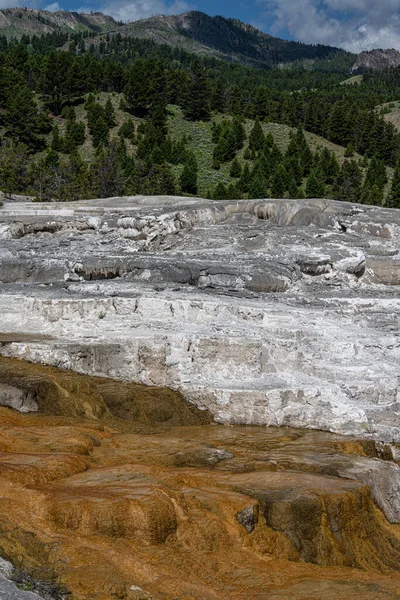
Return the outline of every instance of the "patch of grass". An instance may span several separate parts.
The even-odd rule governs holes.
[[[363,79],[363,76],[361,75],[356,75],[340,82],[340,85],[352,85],[361,83]]]

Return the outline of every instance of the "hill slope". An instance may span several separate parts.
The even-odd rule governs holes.
[[[86,14],[82,13],[62,11],[53,12],[41,10],[22,8],[9,8],[0,10],[0,34],[10,38],[12,37],[19,38],[23,35],[34,36],[59,31],[75,33],[87,30],[97,32],[103,32],[118,29],[119,25],[112,17],[99,13]]]
[[[188,51],[201,55],[206,55],[256,66],[273,65],[303,60],[328,59],[339,56],[353,56],[344,51],[333,47],[319,45],[315,46],[276,38],[264,33],[249,25],[235,19],[227,19],[220,16],[212,17],[197,11],[191,11],[174,16],[161,15],[127,24],[120,29],[122,35],[133,36],[152,40],[159,43],[182,47]]]

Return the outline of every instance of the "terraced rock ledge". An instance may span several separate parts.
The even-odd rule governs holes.
[[[215,202],[192,198],[158,197],[135,197],[56,204],[6,202],[0,210],[0,273],[1,355],[74,370],[81,373],[170,388],[181,392],[186,400],[211,412],[217,423],[306,427],[388,442],[399,442],[399,351],[400,211],[321,200],[260,200]]]

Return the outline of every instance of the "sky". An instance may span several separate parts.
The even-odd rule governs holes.
[[[56,10],[76,10],[86,12],[99,10],[108,14],[119,20],[130,21],[148,17],[157,14],[177,14],[193,9],[202,11],[210,15],[219,15],[238,18],[257,27],[263,31],[275,36],[315,44],[319,43],[341,47],[353,52],[375,48],[395,48],[400,50],[400,0],[218,0],[218,2],[210,0],[58,0],[49,4],[49,0],[0,0],[0,8],[19,5]]]

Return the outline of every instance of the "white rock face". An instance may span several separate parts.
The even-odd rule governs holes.
[[[22,413],[26,413],[38,410],[38,406],[32,395],[29,394],[15,387],[5,384],[0,384],[0,405],[12,408]]]
[[[100,375],[180,389],[188,400],[212,411],[218,422],[309,427],[400,443],[399,360],[400,212],[322,200],[291,201],[281,200],[216,202],[179,198],[136,198],[90,201],[58,205],[6,204],[0,211],[0,230],[11,232],[0,239],[0,333],[8,334],[0,349],[1,354]],[[20,334],[30,334],[30,341],[18,341]],[[51,340],[39,340],[38,334],[52,336]]]

